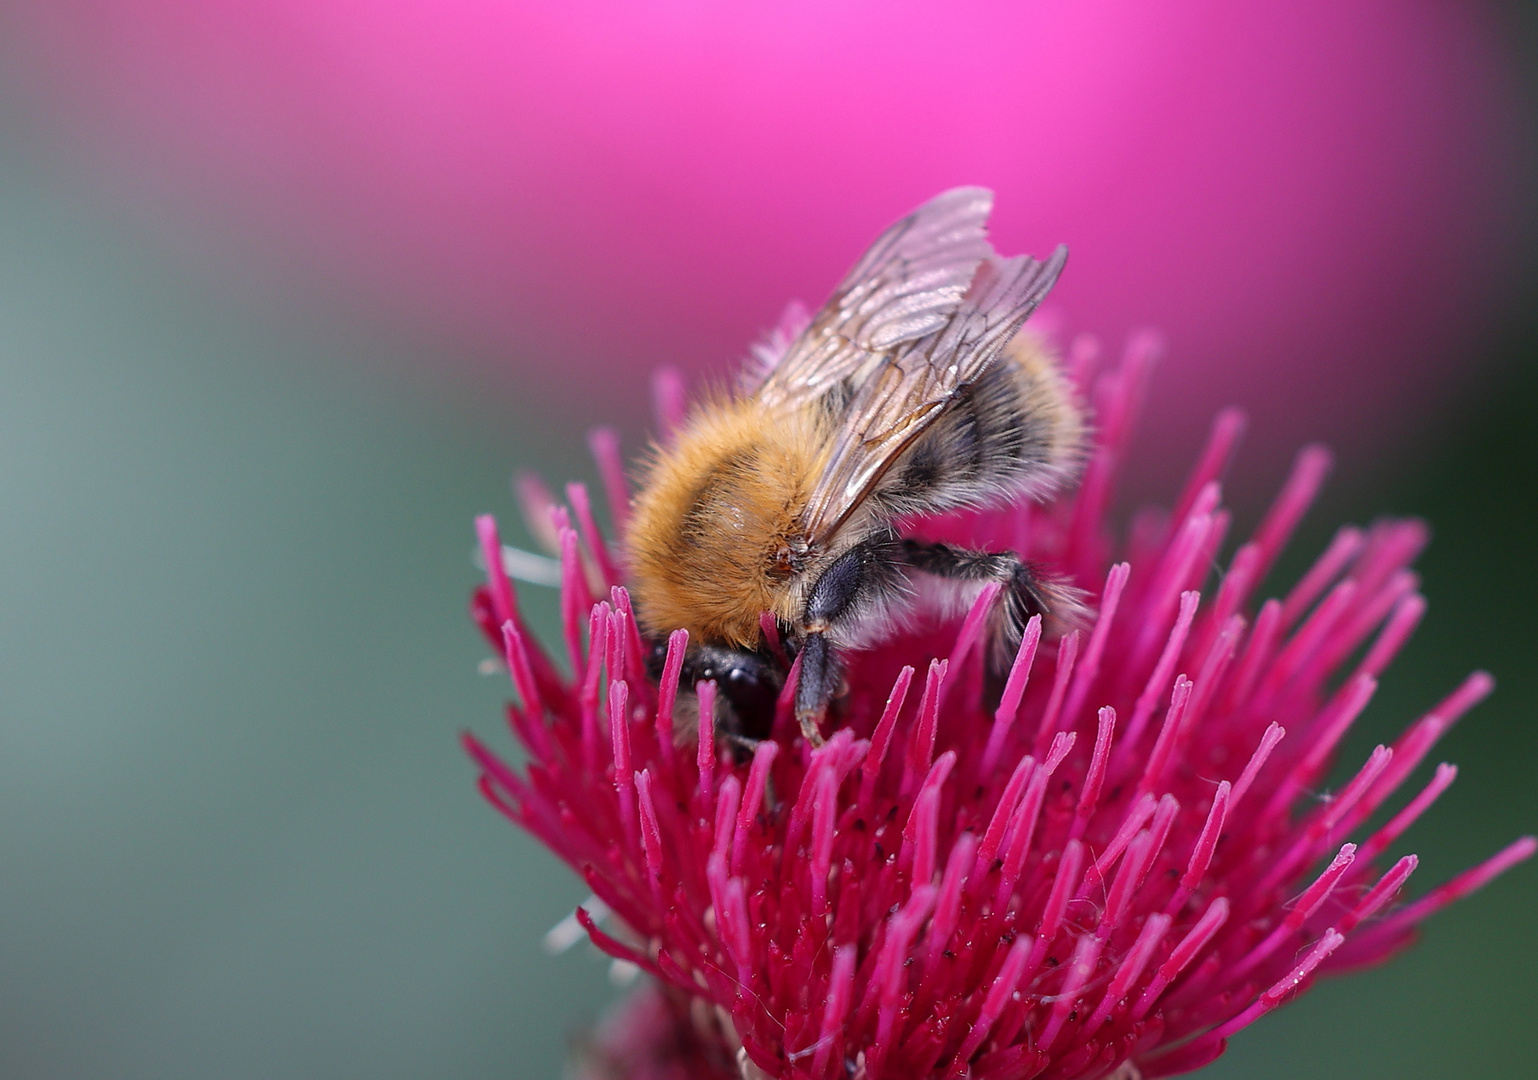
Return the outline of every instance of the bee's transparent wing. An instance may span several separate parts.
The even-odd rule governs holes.
[[[770,410],[797,405],[818,398],[842,382],[857,383],[862,373],[875,368],[890,351],[943,329],[955,315],[980,263],[993,252],[984,234],[993,194],[984,188],[966,187],[944,192],[886,230],[836,288],[831,298],[779,355],[760,355],[745,377],[744,389]]]
[[[1067,249],[1061,246],[1044,262],[1023,255],[1005,260],[989,254],[979,263],[959,304],[937,327],[915,338],[904,338],[871,358],[837,419],[827,461],[801,521],[805,535],[815,543],[830,536],[857,505],[869,494],[898,456],[938,417],[961,389],[978,378],[995,359],[1054,284],[1066,261]]]

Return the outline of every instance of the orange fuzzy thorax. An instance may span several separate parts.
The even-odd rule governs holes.
[[[629,567],[640,620],[650,632],[686,628],[693,639],[747,648],[758,644],[761,612],[773,611],[783,619],[791,619],[792,574],[785,568],[785,554],[798,538],[797,519],[822,468],[826,435],[818,430],[816,415],[769,415],[753,400],[730,399],[699,407],[667,447],[658,448],[634,503],[628,541]]]

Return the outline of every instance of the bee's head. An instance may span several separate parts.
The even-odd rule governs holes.
[[[677,626],[689,629],[691,638],[751,649],[757,642],[759,614],[766,609],[785,614],[786,592],[805,569],[808,556],[795,524],[816,474],[819,450],[815,429],[802,420],[770,417],[752,402],[726,402],[701,410],[667,447],[658,449],[634,502],[626,545],[630,587],[650,631],[659,635]]]
[[[769,738],[773,725],[777,700],[786,679],[783,667],[767,648],[751,650],[691,643],[685,652],[679,687],[690,690],[701,681],[715,681],[717,688],[717,706],[713,720],[718,734],[736,736],[752,741]],[[648,672],[652,679],[661,680],[667,653],[666,642],[653,642],[648,658]]]

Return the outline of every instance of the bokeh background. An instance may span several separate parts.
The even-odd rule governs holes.
[[[539,936],[585,895],[572,876],[478,801],[455,738],[464,727],[495,734],[501,681],[476,673],[484,650],[466,618],[473,513],[513,514],[507,479],[516,466],[590,480],[585,429],[612,422],[634,452],[645,438],[648,372],[662,361],[695,373],[727,371],[791,296],[816,301],[877,229],[945,185],[984,182],[1000,192],[995,234],[1006,251],[1070,242],[1075,253],[1051,317],[1116,344],[1130,327],[1159,325],[1169,340],[1127,502],[1167,498],[1219,404],[1247,406],[1254,422],[1230,495],[1250,523],[1299,442],[1327,439],[1342,461],[1279,583],[1343,521],[1408,512],[1431,519],[1436,540],[1421,565],[1431,613],[1344,753],[1356,759],[1480,666],[1495,671],[1500,689],[1443,742],[1461,780],[1410,836],[1421,891],[1538,826],[1538,317],[1534,310],[1535,15],[1528,4],[1435,0],[1128,3],[705,3],[10,0],[0,5],[0,1077],[558,1077],[569,1040],[615,996],[593,955],[544,956]],[[1386,968],[1324,985],[1238,1038],[1212,1078],[1527,1076],[1538,990],[1538,873],[1530,865],[1435,919],[1416,948]],[[554,626],[553,597],[524,589],[537,626]]]

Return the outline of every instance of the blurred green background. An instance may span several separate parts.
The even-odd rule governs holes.
[[[602,962],[582,950],[549,958],[539,937],[586,893],[554,860],[481,803],[455,737],[466,726],[499,739],[500,680],[476,673],[485,651],[465,616],[474,513],[512,514],[506,479],[514,466],[533,465],[554,480],[588,475],[581,430],[516,393],[434,378],[420,358],[443,346],[395,331],[374,337],[350,319],[307,321],[206,273],[167,239],[73,185],[71,169],[0,128],[0,1076],[11,1078],[557,1077],[570,1036],[613,999]],[[1422,891],[1538,826],[1538,569],[1538,326],[1520,312],[1475,348],[1491,355],[1482,375],[1413,448],[1354,470],[1312,517],[1297,551],[1315,552],[1341,520],[1411,512],[1431,519],[1437,539],[1421,565],[1432,610],[1344,755],[1354,761],[1480,666],[1496,672],[1500,689],[1447,738],[1440,753],[1461,765],[1460,781],[1407,840],[1423,859],[1414,886]],[[1538,868],[1526,866],[1432,921],[1420,945],[1388,967],[1329,983],[1240,1036],[1212,1078],[1514,1077],[1533,1074],[1533,1021],[1538,1012]],[[552,597],[525,588],[536,626],[554,627]]]

